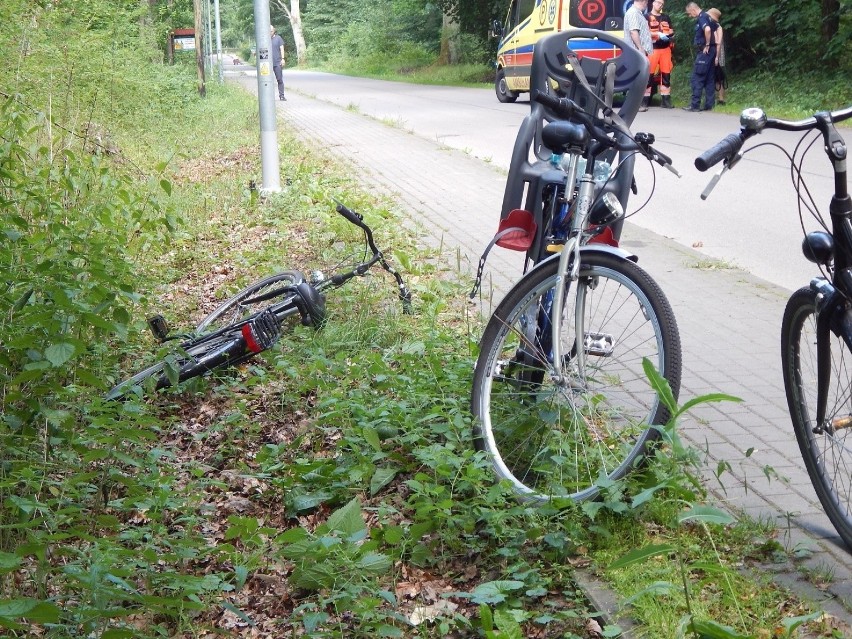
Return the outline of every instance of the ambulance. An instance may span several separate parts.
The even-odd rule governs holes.
[[[500,102],[514,102],[520,93],[530,91],[530,74],[534,45],[541,38],[552,33],[573,28],[597,29],[613,32],[619,37],[623,37],[623,15],[633,0],[511,0],[506,20],[502,25],[496,20],[492,27],[493,34],[500,38],[497,55],[495,86],[497,97]],[[587,56],[603,60],[617,56],[617,50],[606,44],[590,40],[587,45],[571,43],[579,57]]]

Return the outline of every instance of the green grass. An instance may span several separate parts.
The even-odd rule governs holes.
[[[484,87],[493,85],[493,69],[487,65],[438,65],[408,66],[403,63],[391,62],[376,63],[366,68],[356,63],[323,64],[319,68],[326,71],[348,75],[393,81],[407,82],[417,84],[468,87]]]

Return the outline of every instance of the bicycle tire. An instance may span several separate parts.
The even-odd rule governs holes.
[[[584,287],[586,336],[593,341],[587,349],[587,380],[581,381],[574,367],[572,326],[577,293],[567,290],[563,338],[566,342],[561,385],[554,383],[542,342],[549,339],[549,326],[536,337],[535,332],[550,313],[540,305],[551,296],[557,281],[558,259],[545,261],[522,278],[497,307],[484,332],[475,369],[471,406],[474,417],[474,439],[476,448],[489,454],[497,478],[508,482],[523,501],[545,502],[558,497],[582,501],[600,497],[599,478],[603,475],[617,481],[643,460],[647,446],[660,435],[654,425],[666,423],[670,414],[649,383],[642,368],[642,359],[647,356],[669,383],[676,399],[679,392],[681,373],[680,337],[672,310],[660,287],[637,264],[610,254],[584,252],[577,286]]]
[[[788,407],[796,437],[808,474],[824,510],[845,544],[852,550],[852,447],[852,427],[834,429],[831,425],[836,419],[852,419],[852,354],[846,341],[829,330],[830,373],[825,417],[829,429],[820,429],[816,423],[817,374],[816,347],[816,313],[817,293],[805,286],[794,293],[786,304],[782,324],[782,367]]]
[[[226,334],[215,339],[202,338],[184,345],[182,353],[178,353],[173,364],[177,369],[177,379],[179,383],[204,374],[217,368],[221,368],[236,365],[256,354],[247,350],[244,339],[238,334]],[[137,391],[133,389],[142,388],[148,379],[158,375],[153,390],[160,390],[173,384],[165,370],[169,363],[165,358],[115,385],[104,397],[109,400],[120,399]]]
[[[254,282],[221,304],[201,321],[195,329],[199,332],[212,332],[232,325],[272,305],[282,301],[281,296],[246,305],[242,303],[246,300],[253,298],[280,287],[298,284],[304,280],[304,275],[298,271],[284,271]]]

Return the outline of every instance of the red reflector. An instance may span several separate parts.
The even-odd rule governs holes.
[[[244,324],[241,331],[243,337],[249,350],[254,353],[259,353],[264,350],[258,343],[255,337],[251,324]]]

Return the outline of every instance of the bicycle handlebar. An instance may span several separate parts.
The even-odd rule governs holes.
[[[654,134],[640,132],[634,135],[625,125],[607,119],[593,116],[572,100],[568,98],[559,98],[537,90],[533,99],[551,108],[557,115],[566,119],[579,121],[586,128],[593,139],[604,146],[622,151],[634,151],[655,162],[672,172],[678,177],[682,175],[673,167],[672,159],[652,146],[655,141]],[[619,133],[623,135],[610,137],[610,133]]]
[[[340,273],[333,276],[328,281],[334,286],[340,286],[353,277],[364,275],[374,264],[379,263],[383,269],[394,277],[397,283],[399,298],[402,302],[404,314],[412,313],[412,295],[401,276],[386,260],[381,250],[376,246],[371,229],[363,220],[363,216],[349,208],[341,202],[335,199],[336,205],[336,211],[348,221],[363,230],[369,247],[372,252],[372,257],[346,273]]]
[[[801,120],[794,121],[772,118],[768,118],[763,110],[759,108],[750,108],[743,111],[740,117],[741,131],[737,134],[730,134],[715,145],[698,156],[694,162],[696,168],[703,172],[724,160],[726,165],[732,165],[746,140],[766,129],[772,129],[795,132],[801,132],[821,128],[820,118],[814,116]],[[830,120],[836,124],[852,117],[852,106],[826,113]]]
[[[594,117],[569,98],[559,98],[540,91],[536,91],[533,99],[542,104],[549,107],[559,116],[567,120],[579,120],[587,129],[591,135],[596,141],[605,143],[612,141],[606,130],[599,127],[610,128],[614,131],[626,132],[621,127],[617,127],[613,124],[607,124],[604,120]]]

